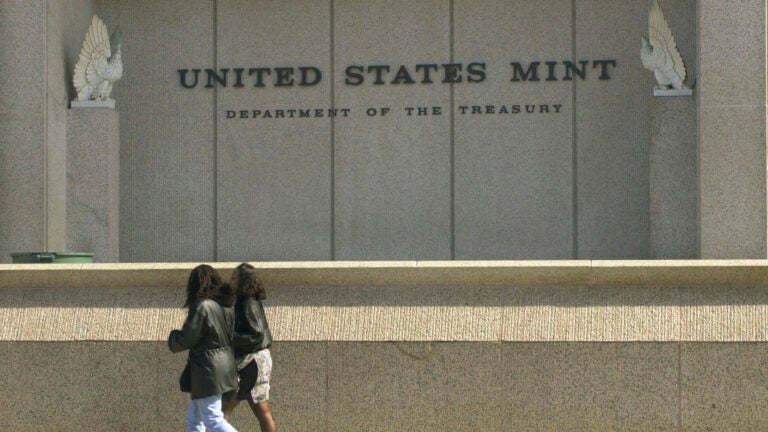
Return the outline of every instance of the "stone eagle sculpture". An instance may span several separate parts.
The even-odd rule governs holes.
[[[122,77],[123,67],[121,59],[121,39],[120,31],[116,30],[110,39],[106,26],[98,16],[94,15],[89,29],[79,54],[79,58],[74,70],[73,83],[76,90],[78,101],[111,101],[110,95],[114,83]],[[114,55],[110,48],[115,47]]]
[[[672,88],[677,90],[687,88],[684,84],[686,76],[686,69],[668,24],[656,0],[654,0],[649,13],[649,38],[642,37],[642,47],[640,53],[641,60],[644,67],[654,72],[657,83],[656,89],[662,90]]]

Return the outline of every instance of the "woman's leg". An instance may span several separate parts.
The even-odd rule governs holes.
[[[232,413],[236,407],[241,401],[237,399],[231,399],[229,400],[222,400],[222,409],[225,420],[229,421]]]
[[[249,404],[253,412],[257,418],[260,424],[261,432],[276,432],[276,426],[270,410],[268,401],[257,403],[249,399]]]
[[[212,396],[196,400],[200,401],[198,405],[202,415],[203,422],[208,431],[223,432],[237,432],[237,430],[233,427],[224,419],[222,409],[222,394]]]
[[[276,432],[276,426],[269,405],[269,396],[272,367],[272,363],[271,354],[269,348],[256,353],[255,359],[258,366],[258,374],[257,381],[252,390],[250,400],[248,400],[251,409],[259,421],[261,432]]]
[[[195,402],[195,400],[190,400],[186,419],[188,432],[205,432],[205,427],[202,420],[198,406]]]

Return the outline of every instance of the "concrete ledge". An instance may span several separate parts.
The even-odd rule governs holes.
[[[301,286],[353,287],[358,286],[547,286],[698,286],[741,286],[768,285],[768,260],[710,260],[616,261],[583,260],[579,261],[408,261],[386,262],[373,261],[353,262],[281,262],[251,263],[258,268],[265,283],[268,287]],[[117,264],[0,264],[0,288],[92,288],[115,287],[183,287],[190,270],[200,263],[121,263]],[[238,263],[209,263],[224,273],[229,273]]]
[[[768,261],[754,261],[593,261],[501,262],[368,262],[256,263],[266,283],[269,297],[265,304],[276,341],[378,341],[551,342],[706,341],[717,342],[768,342]],[[182,306],[187,276],[196,263],[154,264],[0,265],[0,341],[164,341],[169,330],[180,326],[184,317]],[[226,278],[237,263],[212,263]]]

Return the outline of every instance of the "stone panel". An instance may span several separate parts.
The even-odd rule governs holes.
[[[46,179],[47,249],[53,251],[73,250],[66,247],[66,157],[67,116],[70,99],[76,96],[72,80],[73,73],[85,35],[92,19],[91,0],[80,0],[65,2],[47,0],[46,38],[46,78],[47,82],[46,103]]]
[[[3,49],[0,53],[0,62],[3,66],[3,73],[0,77],[0,115],[16,115],[34,118],[42,115],[45,107],[45,50],[46,0],[31,0],[18,2],[5,1],[0,4],[0,36],[3,43]],[[42,128],[36,128],[35,132],[42,135]],[[9,123],[0,123],[4,128]],[[37,143],[43,142],[41,137]]]
[[[682,431],[730,430],[734,431],[765,430],[768,426],[768,413],[764,402],[768,397],[768,377],[766,373],[765,360],[768,355],[768,344],[759,343],[700,344],[682,344],[681,349],[681,415]]]
[[[454,85],[455,197],[456,259],[565,259],[573,257],[573,177],[572,128],[573,108],[572,85],[567,81],[547,81],[547,61],[561,62],[572,58],[571,28],[572,24],[571,2],[566,0],[549,0],[542,2],[489,0],[485,1],[455,1],[454,6],[454,61],[459,62],[487,62],[485,82]],[[540,62],[538,81],[513,81],[512,61],[527,68],[531,62]],[[475,105],[483,114],[473,114]],[[493,106],[493,114],[489,114],[489,106]]]
[[[390,0],[378,2],[334,1],[334,41],[332,52],[335,73],[334,100],[336,106],[351,109],[350,118],[338,118],[333,124],[334,148],[335,222],[335,258],[362,260],[407,259],[451,259],[451,186],[450,87],[435,78],[430,85],[414,70],[417,64],[442,64],[451,61],[449,31],[450,22],[449,2],[433,0],[429,1]],[[354,66],[389,65],[390,71],[382,74],[382,84],[376,84],[376,73],[364,69],[364,82],[359,85],[345,85],[345,68]],[[414,75],[412,84],[393,84],[402,64]],[[405,108],[428,107],[428,113],[433,113],[432,107],[440,107],[440,114],[420,116],[415,109],[410,117]],[[377,115],[367,116],[367,109],[376,110]],[[381,116],[383,107],[390,111]]]
[[[707,0],[700,2],[699,24],[701,69],[699,92],[700,101],[701,193],[701,258],[766,258],[766,202],[765,109],[766,99],[765,18],[766,6],[764,1],[750,0],[742,2],[736,7],[728,3]]]
[[[321,342],[308,342],[290,343],[277,341],[270,350],[273,360],[273,369],[270,393],[270,406],[279,430],[307,431],[316,430],[327,430],[329,400],[328,385],[328,344]],[[240,418],[247,415],[253,427],[247,429],[240,425],[249,424],[246,420],[233,419],[233,423],[239,430],[258,430],[258,423],[253,421],[254,415],[243,406]]]
[[[698,172],[698,138],[697,97],[655,97],[650,100],[650,146],[649,153],[650,195],[650,259],[687,259],[699,257]],[[698,1],[694,0],[661,0],[659,4],[672,31],[686,69],[686,84],[694,89],[695,94],[699,92],[698,56],[696,34]],[[647,76],[652,80],[652,71],[646,71]]]
[[[45,181],[45,90],[45,0],[18,2],[0,2],[0,38],[3,47],[0,51],[0,63],[3,71],[0,75],[0,262],[11,262],[10,253],[42,250],[46,248]]]
[[[293,2],[229,0],[217,3],[217,63],[219,68],[243,68],[243,87],[234,87],[232,75],[228,87],[216,89],[218,173],[217,180],[217,259],[221,261],[331,260],[332,119],[328,117],[328,109],[333,106],[330,66],[331,29],[330,2],[306,0]],[[277,68],[293,67],[293,86],[275,86],[277,71],[264,76],[264,87],[255,87],[257,75],[248,75],[248,68]],[[300,67],[316,67],[323,74],[318,84],[302,87]],[[312,117],[302,118],[300,110],[311,110]],[[315,76],[308,73],[306,82],[315,82]],[[314,117],[316,108],[322,111],[323,117]],[[263,113],[254,119],[253,110]],[[240,118],[243,110],[250,118]]]
[[[66,250],[93,253],[95,262],[119,262],[119,157],[120,153],[119,132],[120,123],[118,113],[108,108],[95,109],[70,109],[68,116],[66,169],[67,173],[66,195],[67,199],[66,214]]]
[[[3,131],[0,135],[0,184],[3,190],[0,199],[0,262],[11,262],[10,252],[36,252],[45,249],[45,156],[41,142],[44,138],[42,132],[43,128],[42,115],[0,115],[0,127]]]
[[[181,87],[176,69],[214,66],[213,0],[194,0],[181,3],[173,2],[96,0],[93,11],[100,15],[110,31],[119,25],[123,34],[122,57],[124,65],[123,78],[115,84],[113,93],[121,119],[120,240],[121,261],[215,261],[216,181],[216,160],[214,128],[214,94],[210,89],[198,88],[190,90]]]
[[[15,394],[4,402],[4,412],[25,413],[25,415],[5,416],[4,427],[10,430],[39,431],[64,431],[93,430],[96,424],[101,431],[158,431],[156,410],[159,402],[169,392],[159,386],[157,364],[157,343],[105,343],[91,342],[69,343],[26,343],[2,342],[1,346],[3,364],[17,366],[15,374],[1,373],[0,383],[2,390]],[[164,414],[183,419],[184,411],[175,409]],[[179,429],[184,422],[178,422]]]
[[[562,343],[541,343],[502,344],[501,363],[497,376],[501,383],[504,407],[500,414],[503,427],[498,430],[533,431],[670,431],[678,431],[677,376],[678,351],[676,344],[642,343],[621,344],[599,343],[586,344]]]
[[[329,344],[329,414],[327,431],[386,431],[394,429],[455,431],[476,430],[502,430],[499,425],[499,389],[498,372],[499,346],[494,344],[456,344],[391,342],[374,344],[356,343]]]
[[[68,132],[67,127],[67,111],[65,98],[63,107],[55,107],[49,102],[47,108],[46,131],[46,178],[45,204],[46,212],[46,249],[50,251],[67,251],[66,240],[66,164],[67,156],[66,137]],[[50,93],[47,98],[51,99]]]
[[[156,431],[173,431],[186,430],[187,426],[185,420],[190,397],[188,393],[184,393],[179,390],[179,378],[186,364],[188,352],[172,353],[168,348],[166,341],[153,343],[155,351],[153,361],[154,370],[148,372],[153,374],[157,396],[156,405],[152,412],[153,418],[147,422],[156,425]],[[180,327],[167,327],[166,336],[171,329]]]
[[[694,259],[699,257],[698,164],[698,137],[696,100],[692,98],[676,98],[660,97],[653,100],[651,106],[650,181],[650,215],[651,259]]]
[[[645,2],[609,2],[602,0],[575,1],[575,59],[616,59],[617,65],[612,71],[610,80],[575,79],[576,133],[577,186],[577,257],[581,259],[623,259],[646,258],[650,255],[649,210],[649,105],[652,93],[652,75],[639,64],[640,35],[647,34],[647,21],[648,9]]]
[[[700,107],[701,126],[700,153],[701,258],[766,258],[766,113],[765,106],[741,107]]]
[[[699,83],[700,101],[702,108],[721,105],[740,105],[765,106],[766,99],[766,2],[762,0],[746,0],[736,3],[713,0],[699,0],[700,38],[699,45],[700,51],[701,71]]]

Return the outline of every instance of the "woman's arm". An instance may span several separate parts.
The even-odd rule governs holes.
[[[261,343],[265,327],[265,318],[261,312],[258,301],[252,300],[248,300],[244,308],[244,315],[250,331],[246,332],[235,332],[233,340],[233,344],[235,347],[242,346],[249,346]]]
[[[187,317],[181,330],[173,330],[170,334],[168,340],[169,349],[173,352],[179,352],[193,348],[197,345],[204,334],[204,325],[207,319],[207,309],[202,302],[197,302],[191,306]]]

